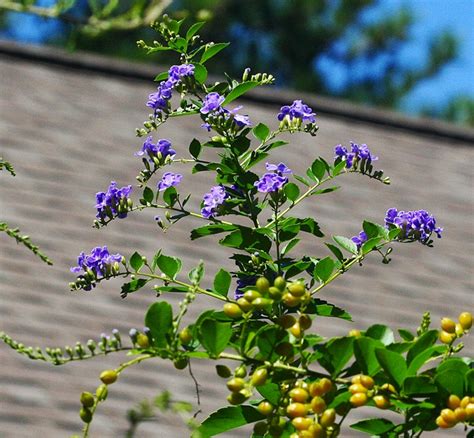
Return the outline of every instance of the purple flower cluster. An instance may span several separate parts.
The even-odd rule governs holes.
[[[350,239],[357,245],[357,249],[361,249],[360,248],[367,240],[367,236],[365,232],[363,231],[362,231],[356,236],[354,236]]]
[[[254,184],[257,188],[259,192],[265,193],[269,193],[277,191],[283,187],[288,181],[288,178],[284,175],[293,173],[284,163],[279,163],[278,165],[266,163],[266,169],[273,173],[266,173],[257,181]]]
[[[156,92],[150,94],[146,105],[156,111],[162,111],[168,108],[168,102],[171,98],[174,87],[185,77],[194,75],[194,65],[190,64],[185,64],[181,65],[173,65],[168,72],[168,79],[160,83]]]
[[[169,156],[172,158],[177,153],[172,147],[170,140],[162,139],[158,140],[156,144],[153,144],[153,139],[150,135],[145,141],[143,145],[141,150],[135,153],[136,156],[143,156],[147,154],[151,162],[155,157],[162,160]]]
[[[354,164],[360,161],[365,160],[370,163],[377,160],[379,158],[372,155],[367,145],[363,144],[359,145],[351,141],[351,153],[345,147],[341,145],[337,145],[335,148],[335,159],[346,160],[346,168],[352,168]]]
[[[205,194],[203,198],[203,202],[204,206],[201,210],[201,215],[207,219],[212,218],[218,213],[218,209],[220,205],[222,205],[228,196],[224,187],[222,186],[215,186],[211,188],[210,192]]]
[[[118,271],[118,266],[114,265],[119,263],[123,260],[123,256],[119,254],[110,254],[106,246],[93,248],[91,253],[87,255],[83,252],[81,252],[77,259],[78,266],[72,267],[69,269],[74,273],[79,273],[82,271],[84,274],[93,275],[96,279],[108,276],[114,271]],[[94,286],[93,282],[83,287],[85,290],[89,290]]]
[[[295,100],[292,104],[281,107],[280,111],[277,117],[280,122],[286,117],[291,121],[298,119],[302,122],[306,122],[315,123],[315,117],[316,115],[310,107],[302,102],[302,100]]]
[[[401,229],[404,233],[398,237],[418,240],[423,243],[427,241],[433,232],[436,233],[438,238],[441,238],[441,234],[444,228],[436,227],[436,220],[430,213],[425,210],[407,211],[398,211],[394,208],[390,208],[386,213],[385,224],[389,228],[394,226]]]
[[[232,110],[228,110],[222,107],[222,103],[224,102],[225,98],[216,92],[212,92],[205,96],[202,108],[200,110],[201,114],[208,116],[218,116],[223,115],[225,120],[232,120],[237,128],[243,128],[251,125],[250,118],[246,115],[242,115],[237,113],[243,106],[238,106]],[[211,130],[211,123],[209,123],[209,117],[206,120],[201,126],[209,131]]]
[[[96,207],[98,212],[95,216],[99,219],[104,220],[108,217],[111,218],[116,216],[119,218],[125,218],[129,209],[132,204],[129,196],[132,190],[132,185],[126,186],[119,189],[115,181],[112,181],[107,191],[108,192],[100,192],[96,193]]]
[[[177,186],[181,181],[182,179],[182,175],[180,174],[176,174],[171,172],[168,172],[164,173],[161,180],[157,183],[157,187],[159,191],[163,191],[168,188],[173,186]]]

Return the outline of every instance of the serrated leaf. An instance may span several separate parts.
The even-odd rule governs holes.
[[[182,265],[181,260],[175,257],[168,256],[161,254],[156,260],[156,264],[162,273],[166,274],[170,278],[174,279],[181,269]]]
[[[186,34],[186,40],[189,42],[194,35],[198,32],[205,23],[206,22],[196,22],[189,28]]]
[[[251,406],[242,405],[240,406],[231,406],[220,409],[213,413],[207,418],[203,422],[193,434],[192,438],[205,438],[212,437],[227,431],[232,430],[253,422],[259,421],[265,418],[257,409]]]
[[[353,254],[357,255],[358,253],[357,246],[352,240],[347,238],[343,236],[333,236],[333,240],[344,249]]]
[[[203,65],[199,63],[195,63],[194,66],[195,67],[194,76],[196,80],[199,84],[204,84],[206,81],[208,75],[208,71],[207,70]]]
[[[139,270],[143,265],[144,264],[142,256],[138,252],[134,252],[129,261],[130,265],[135,271],[139,271]]]
[[[221,51],[226,48],[229,44],[230,43],[217,43],[207,47],[204,51],[201,57],[200,62],[202,64],[216,55]]]
[[[373,436],[382,436],[390,431],[396,427],[396,425],[390,421],[386,419],[380,418],[373,419],[363,420],[351,425],[350,427],[357,430],[367,433]]]
[[[167,347],[167,336],[171,330],[173,320],[171,304],[162,301],[153,303],[149,308],[145,316],[145,326],[150,329],[154,346],[161,348]]]
[[[227,297],[228,292],[231,282],[231,275],[226,270],[222,269],[220,269],[216,275],[214,279],[214,290],[224,297]]]
[[[264,123],[259,123],[258,125],[254,127],[252,131],[254,136],[262,142],[264,142],[266,138],[267,138],[270,132],[270,130],[267,125],[263,124]]]
[[[199,340],[208,353],[213,357],[218,357],[226,348],[232,336],[232,324],[230,323],[216,321],[215,319],[207,318],[202,321],[199,327]]]
[[[325,282],[329,279],[332,274],[335,264],[334,260],[330,257],[326,257],[318,261],[314,270],[314,274],[324,283]]]
[[[245,82],[241,83],[234,88],[226,97],[222,105],[226,105],[230,103],[253,88],[259,85],[259,83],[255,81],[247,81],[249,82]]]
[[[298,198],[300,194],[300,190],[298,186],[295,184],[290,182],[286,184],[284,188],[284,192],[288,199],[293,202]]]
[[[401,354],[388,350],[384,348],[377,348],[375,352],[377,359],[391,381],[397,388],[401,388],[404,380],[407,375],[407,365],[405,360]]]

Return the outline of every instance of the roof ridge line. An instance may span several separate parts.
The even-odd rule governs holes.
[[[426,118],[413,118],[388,110],[364,106],[340,99],[327,97],[305,92],[298,92],[298,96],[320,113],[327,114],[335,117],[347,119],[400,129],[419,134],[450,139],[463,142],[474,143],[474,130],[438,120]],[[76,70],[80,70],[127,79],[150,82],[156,74],[156,66],[105,57],[85,52],[76,52],[72,54],[63,49],[53,47],[24,44],[0,39],[0,54],[13,58],[34,62],[39,62]],[[287,89],[253,89],[241,99],[266,105],[283,105],[294,99],[296,91]]]

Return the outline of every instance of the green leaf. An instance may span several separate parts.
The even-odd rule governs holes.
[[[312,185],[303,177],[299,176],[295,174],[294,173],[294,178],[303,184],[308,187]]]
[[[237,230],[239,226],[228,224],[213,224],[203,227],[197,228],[191,231],[191,240],[195,240],[202,237],[221,233],[226,232]]]
[[[294,238],[296,239],[292,239],[282,250],[282,256],[284,256],[290,252],[300,241],[300,239]]]
[[[246,227],[241,227],[234,231],[229,234],[218,242],[224,246],[245,250],[249,252],[253,250],[261,250],[268,252],[271,247],[272,243],[268,237],[256,231]]]
[[[206,22],[196,22],[189,28],[186,34],[186,40],[189,42],[194,35],[198,32],[205,23]]]
[[[202,147],[201,143],[196,139],[193,139],[189,146],[189,151],[192,156],[197,159],[201,153]]]
[[[319,261],[316,265],[315,270],[314,268],[314,273],[323,283],[327,281],[330,277],[334,269],[335,264],[334,260],[330,257],[327,257],[320,260]]]
[[[228,104],[236,99],[248,91],[259,85],[259,83],[255,81],[247,81],[249,82],[245,82],[241,83],[234,88],[226,97],[225,101],[223,102],[222,106],[224,106]]]
[[[350,427],[357,430],[367,433],[373,436],[381,436],[387,433],[396,427],[396,425],[390,421],[386,419],[380,418],[373,419],[363,420],[351,425]]]
[[[398,332],[402,339],[406,341],[413,341],[415,337],[409,330],[403,329],[398,329]]]
[[[340,338],[334,338],[324,345],[319,347],[319,351],[323,354],[319,361],[319,362],[331,375],[334,378],[338,376],[353,354],[353,347],[354,337],[342,337]]]
[[[325,243],[325,244],[336,257],[339,261],[343,262],[344,260],[344,256],[340,249],[336,246],[330,243]]]
[[[156,264],[162,272],[170,278],[174,279],[181,269],[182,265],[181,260],[175,257],[168,256],[161,254],[156,260]]]
[[[432,357],[440,355],[446,351],[446,346],[442,345],[435,345],[423,351],[415,357],[414,357],[409,365],[407,373],[409,375],[415,375],[420,368],[426,363],[426,361]]]
[[[154,81],[159,82],[160,82],[167,79],[169,74],[168,71],[166,71],[157,75],[154,79]]]
[[[367,221],[363,221],[363,229],[366,234],[368,239],[379,236],[379,227],[375,224],[371,222]]]
[[[169,187],[164,191],[163,195],[163,199],[165,203],[169,206],[173,206],[176,202],[178,197],[177,196],[177,192],[175,188],[176,187]]]
[[[195,67],[194,76],[196,80],[199,84],[204,84],[206,81],[208,75],[208,71],[207,70],[203,65],[199,63],[195,63],[194,66]]]
[[[375,349],[383,345],[381,342],[367,337],[361,337],[354,340],[354,354],[356,358],[357,362],[364,374],[372,376],[376,374],[380,367],[375,354]]]
[[[465,376],[469,370],[469,366],[462,360],[458,358],[449,358],[440,364],[436,370],[435,381],[439,388],[444,392],[448,394],[454,394],[462,397],[464,393],[464,388]]]
[[[210,415],[198,428],[192,438],[208,438],[239,427],[264,419],[265,417],[259,413],[257,409],[251,406],[243,405],[239,406],[231,406],[220,409]]]
[[[228,292],[231,282],[231,275],[226,270],[222,269],[220,269],[218,273],[216,275],[214,279],[214,290],[224,297],[227,297]]]
[[[288,335],[286,332],[279,327],[274,325],[270,326],[267,325],[258,330],[256,334],[257,345],[259,349],[260,355],[259,355],[262,360],[274,361],[279,357],[275,350],[276,346],[286,339],[287,339]]]
[[[230,44],[228,43],[215,43],[217,44],[208,45],[201,56],[200,63],[203,64],[224,49]]]
[[[317,179],[319,181],[323,178],[326,171],[326,167],[323,162],[319,159],[317,159],[312,163],[311,167],[311,171],[312,173]]]
[[[142,278],[140,278],[131,281],[128,283],[124,283],[121,288],[121,297],[125,297],[130,293],[134,292],[140,289],[144,286],[150,281]]]
[[[306,313],[315,314],[319,316],[340,318],[345,320],[352,321],[352,317],[348,312],[343,309],[324,300],[320,299],[313,299],[309,304],[306,310]]]
[[[167,334],[171,331],[173,319],[171,305],[166,302],[162,301],[153,303],[148,309],[145,318],[145,326],[150,329],[154,346],[159,348],[163,348],[167,346]]]
[[[407,365],[405,360],[401,354],[388,350],[384,348],[377,348],[375,351],[376,356],[380,364],[388,376],[391,381],[397,388],[401,388],[404,380],[407,375]]]
[[[129,262],[131,266],[135,271],[139,271],[139,270],[143,265],[144,264],[142,256],[137,252],[134,252],[132,256],[130,258]]]
[[[345,249],[349,252],[356,255],[358,254],[357,246],[352,240],[347,238],[343,236],[333,236],[333,240],[344,249]]]
[[[404,380],[403,385],[403,391],[407,396],[418,397],[422,397],[428,394],[437,393],[437,387],[431,380],[428,376],[409,376]]]
[[[143,192],[143,199],[144,199],[146,203],[151,203],[153,202],[154,194],[153,190],[146,186]]]
[[[365,333],[365,336],[381,341],[384,345],[388,345],[394,343],[394,335],[392,330],[388,327],[384,325],[379,324],[375,324],[368,328]]]
[[[438,330],[429,330],[421,335],[413,345],[408,352],[407,357],[407,361],[409,366],[413,359],[425,350],[433,346],[437,339],[438,335]]]
[[[466,384],[466,394],[474,394],[474,369],[472,369],[468,371],[465,376]]]
[[[298,186],[295,184],[290,182],[286,184],[284,188],[284,192],[289,200],[293,202],[298,198],[300,194],[300,190]]]
[[[280,388],[278,384],[271,382],[269,382],[264,385],[256,387],[257,391],[267,400],[273,405],[276,406],[280,403],[279,402],[281,395]]]
[[[303,219],[297,219],[297,222],[300,227],[301,231],[309,233],[317,237],[324,237],[324,234],[322,233],[320,228],[318,224],[314,219],[310,218],[307,218]]]
[[[232,336],[232,323],[219,322],[214,319],[206,318],[201,322],[199,329],[199,339],[201,343],[207,351],[212,357],[216,357],[225,350]]]
[[[264,123],[259,123],[258,125],[254,127],[252,131],[255,137],[261,141],[262,142],[264,142],[268,136],[270,132],[270,130],[267,125],[263,124]]]
[[[362,244],[361,249],[362,253],[365,254],[369,253],[371,251],[379,244],[382,239],[382,237],[375,237],[373,238],[368,240],[364,243]]]

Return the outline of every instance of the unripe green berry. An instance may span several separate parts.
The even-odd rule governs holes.
[[[270,282],[265,277],[261,277],[257,279],[256,283],[256,287],[259,292],[264,295],[267,294],[270,286]]]
[[[286,281],[281,275],[274,280],[274,287],[278,288],[280,291],[284,291],[286,287]]]
[[[176,369],[180,370],[184,369],[188,366],[189,360],[189,359],[185,357],[182,357],[177,359],[173,362]]]
[[[224,365],[216,365],[216,371],[219,377],[226,378],[227,378],[231,376],[231,372],[230,368]]]
[[[283,294],[283,293],[279,288],[275,287],[271,286],[273,287],[270,287],[268,292],[270,297],[276,300],[280,300],[282,298]]]
[[[245,365],[241,365],[235,369],[234,374],[235,377],[243,378],[246,377],[247,373],[247,369],[246,369]]]
[[[237,304],[233,303],[227,303],[223,306],[223,310],[225,314],[231,318],[236,319],[241,318],[243,313],[241,309]]]
[[[243,312],[245,312],[245,313],[250,311],[253,310],[254,307],[252,303],[245,299],[245,298],[242,297],[237,300],[237,303]]]
[[[289,292],[295,297],[301,297],[305,294],[306,290],[306,289],[303,283],[297,282],[290,284],[288,287]]]
[[[80,409],[79,415],[82,421],[86,423],[90,423],[92,420],[92,412],[87,408],[84,407]]]
[[[245,292],[244,291],[243,299],[244,297],[247,301],[252,302],[256,299],[259,298],[263,297],[262,296],[257,290],[249,290]]]
[[[106,399],[108,394],[108,389],[106,385],[104,384],[102,384],[98,386],[96,390],[96,396],[98,400],[98,401],[102,401]]]
[[[95,399],[92,393],[88,392],[82,392],[80,399],[81,403],[84,407],[89,408],[93,406],[95,402]]]
[[[231,379],[227,382],[227,386],[229,390],[235,393],[237,393],[242,390],[245,386],[245,380],[241,378],[236,377]]]
[[[192,340],[193,339],[191,329],[190,331],[189,327],[185,327],[185,328],[181,330],[179,334],[179,338],[180,342],[184,345],[188,345]]]
[[[255,371],[252,375],[251,380],[251,384],[254,386],[259,386],[264,385],[266,381],[268,376],[268,372],[266,368],[260,368]]]
[[[148,348],[150,345],[149,339],[147,335],[143,333],[139,333],[137,336],[137,345],[141,348]]]
[[[117,380],[118,376],[117,372],[116,371],[111,369],[112,370],[107,370],[103,371],[100,375],[100,379],[104,384],[108,385],[112,384]]]

